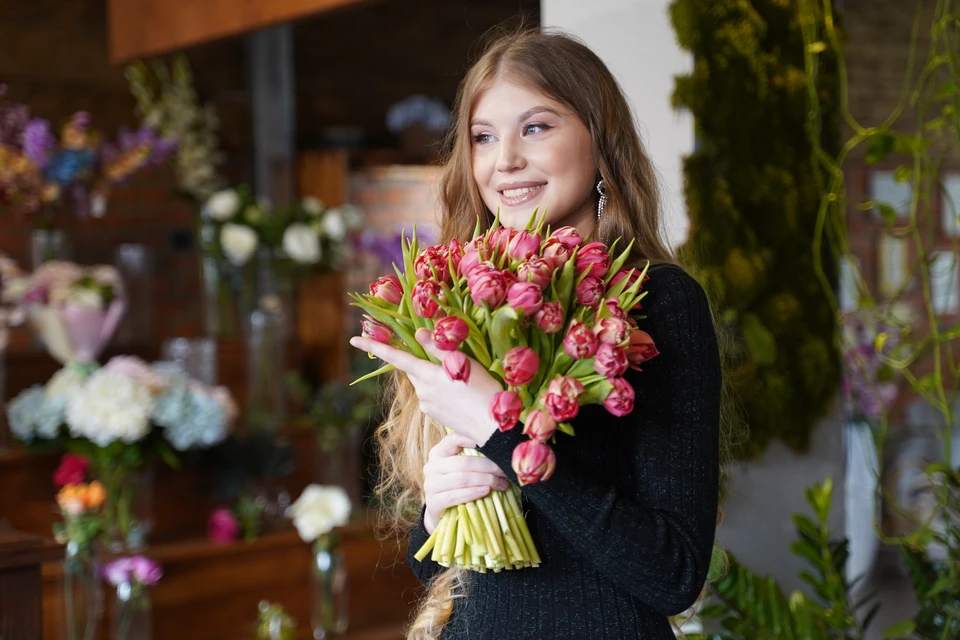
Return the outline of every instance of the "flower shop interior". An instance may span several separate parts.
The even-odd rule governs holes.
[[[948,0],[594,0],[207,0],[0,0],[0,551],[0,640],[401,639],[424,590],[407,566],[406,539],[377,529],[384,510],[373,490],[379,471],[372,434],[386,415],[381,384],[369,375],[382,364],[348,345],[365,317],[353,297],[403,261],[401,233],[428,243],[439,237],[438,176],[458,85],[493,29],[555,27],[579,37],[608,64],[630,101],[662,184],[667,238],[683,266],[703,285],[713,306],[732,403],[724,405],[722,512],[706,596],[674,623],[679,637],[754,640],[770,638],[960,638],[960,438],[953,429],[960,370],[952,349],[960,334],[959,200],[960,196],[960,11]]]

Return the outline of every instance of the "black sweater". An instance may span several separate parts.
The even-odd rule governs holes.
[[[614,639],[673,640],[667,617],[683,612],[696,601],[707,575],[714,538],[718,504],[720,388],[721,375],[717,342],[706,297],[698,282],[676,266],[651,266],[639,326],[650,334],[661,354],[643,365],[643,372],[629,370],[626,377],[637,393],[634,412],[619,419],[597,405],[585,406],[573,421],[576,437],[558,433],[554,447],[558,462],[552,479],[522,487],[524,512],[543,564],[538,568],[469,575],[465,597],[455,599],[453,614],[442,635],[444,639],[516,639],[555,640]],[[496,432],[479,451],[495,462],[516,482],[510,458],[515,445],[527,439],[519,426],[508,432]],[[428,559],[419,563],[412,555],[429,537],[421,523],[410,532],[408,563],[424,585],[443,568]]]

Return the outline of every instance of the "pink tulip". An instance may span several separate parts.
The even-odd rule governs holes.
[[[483,261],[471,266],[464,273],[467,279],[468,287],[481,276],[488,273],[501,273],[499,269],[490,261]]]
[[[454,351],[463,343],[469,333],[469,328],[466,322],[462,319],[456,316],[447,316],[436,321],[433,333],[433,340],[438,348],[445,351]]]
[[[450,351],[444,356],[443,363],[443,367],[450,379],[456,381],[462,381],[468,384],[471,370],[471,362],[463,352],[459,351]]]
[[[543,304],[543,298],[541,290],[539,286],[530,282],[517,282],[508,288],[507,297],[507,302],[514,309],[522,312],[524,316],[530,316],[539,311]]]
[[[539,356],[529,347],[513,347],[503,357],[504,379],[507,384],[514,387],[527,384],[535,377],[539,367]]]
[[[576,290],[577,300],[579,304],[590,307],[597,307],[603,299],[606,289],[602,279],[594,275],[588,275],[577,285]]]
[[[538,254],[540,248],[541,240],[540,236],[526,230],[522,230],[511,239],[507,250],[511,259],[521,261],[534,257]]]
[[[500,272],[504,280],[505,286],[508,292],[512,286],[518,282],[517,274],[508,269],[506,269]]]
[[[486,242],[486,236],[478,236],[466,244],[464,248],[464,255],[473,252],[477,252],[480,258],[480,261],[489,260],[492,256],[492,252],[490,246]]]
[[[397,276],[387,275],[379,278],[369,286],[370,292],[374,297],[388,302],[392,304],[397,305],[401,302],[403,293],[401,282]]]
[[[240,526],[236,518],[230,510],[223,507],[213,509],[208,520],[207,530],[208,538],[213,542],[217,544],[228,544],[234,542],[239,538],[240,530]]]
[[[393,330],[388,326],[378,321],[367,315],[364,315],[365,320],[361,321],[362,331],[362,335],[384,344],[390,344],[393,336]]]
[[[449,279],[448,249],[442,245],[437,246],[431,246],[424,249],[414,261],[414,270],[419,280],[429,280],[433,279],[443,283]]]
[[[634,330],[630,332],[629,340],[629,344],[626,350],[626,354],[630,368],[637,370],[641,370],[640,365],[660,354],[649,334],[641,330]]]
[[[472,268],[484,261],[484,259],[478,250],[470,250],[471,245],[469,245],[458,265],[458,273],[462,276],[466,276],[470,272]]]
[[[520,444],[515,447],[512,456],[511,466],[516,473],[521,486],[547,480],[552,476],[556,466],[555,454],[549,445],[531,440]]]
[[[453,267],[454,273],[459,273],[459,265],[464,255],[464,246],[456,238],[452,238],[448,244],[448,254]]]
[[[577,254],[575,265],[575,271],[579,275],[585,272],[591,273],[591,275],[603,278],[610,265],[611,259],[607,249],[606,245],[600,242],[592,242],[581,247]]]
[[[546,333],[550,334],[558,332],[563,328],[564,320],[564,316],[562,306],[559,302],[544,302],[539,311],[535,314],[534,319],[538,327]]]
[[[547,411],[539,410],[535,410],[530,412],[524,425],[523,433],[528,436],[533,440],[540,442],[545,442],[551,438],[556,430],[557,426],[557,421]]]
[[[506,227],[500,227],[488,233],[486,245],[498,256],[507,252],[511,240],[517,235],[518,230]]]
[[[500,306],[503,302],[506,296],[506,284],[502,274],[498,272],[487,272],[474,279],[472,283],[468,282],[468,286],[471,298],[477,306],[481,306],[485,305],[492,309]]]
[[[629,276],[628,284],[623,288],[626,290],[635,284],[640,277],[641,272],[635,269],[621,269],[615,273],[610,282],[611,288],[624,278]],[[644,277],[644,282],[648,281],[650,276],[646,275]]]
[[[607,343],[602,343],[599,347],[594,360],[594,370],[598,373],[607,377],[622,376],[628,367],[628,361],[624,349]]]
[[[626,312],[619,307],[619,301],[615,298],[609,298],[604,301],[604,303],[610,314],[610,316],[621,320],[626,320],[628,316]]]
[[[552,261],[544,258],[532,258],[520,264],[517,269],[517,277],[519,282],[531,282],[538,285],[541,289],[545,289],[550,285],[554,271]]]
[[[513,428],[517,424],[521,412],[523,408],[522,401],[517,393],[510,390],[498,392],[494,397],[491,403],[491,412],[494,418],[497,422],[501,431],[507,431]]]
[[[569,376],[560,376],[553,379],[548,385],[547,392],[552,393],[576,400],[580,394],[584,393],[585,389],[584,385],[577,379]]]
[[[594,332],[600,342],[621,347],[627,345],[629,341],[630,327],[626,321],[611,317],[599,320],[594,328]]]
[[[558,229],[551,233],[551,238],[555,238],[571,250],[582,244],[583,239],[575,228],[570,226],[566,226]]]
[[[564,244],[558,238],[552,237],[547,239],[543,246],[542,257],[546,259],[550,259],[556,269],[562,269],[572,255],[573,250]]]
[[[632,412],[634,405],[635,394],[632,386],[623,377],[608,378],[607,380],[614,386],[604,401],[604,407],[612,414],[616,416],[625,416]]]
[[[596,353],[598,346],[598,341],[595,335],[589,327],[581,321],[573,319],[563,342],[564,350],[571,358],[578,359],[585,359],[591,357]]]
[[[543,399],[543,403],[554,419],[559,422],[571,420],[579,413],[579,397],[585,390],[582,384],[574,378],[560,377],[552,380]]]
[[[440,310],[439,303],[445,301],[445,297],[442,290],[440,283],[435,280],[425,280],[415,283],[413,288],[411,297],[414,311],[418,316],[425,318],[434,318]]]

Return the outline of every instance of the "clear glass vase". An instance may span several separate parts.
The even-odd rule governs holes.
[[[94,640],[103,610],[103,594],[100,576],[100,562],[96,542],[81,543],[72,540],[67,542],[63,564],[63,584],[65,640]]]
[[[70,260],[72,253],[68,235],[64,229],[36,229],[32,232],[31,241],[31,265],[34,270],[43,263],[55,260]]]
[[[248,391],[247,424],[254,433],[274,434],[285,418],[286,332],[286,320],[283,308],[276,298],[250,313],[246,333],[247,343]]]
[[[92,475],[104,485],[107,497],[103,507],[103,527],[108,550],[115,554],[139,552],[146,548],[148,536],[152,527],[152,506],[155,470],[155,466],[129,467],[117,464],[99,466],[92,470]]]
[[[122,582],[117,586],[113,620],[113,640],[151,640],[152,636],[151,622],[152,605],[147,587],[131,582]]]
[[[123,243],[115,249],[114,261],[123,282],[127,299],[127,309],[115,335],[115,342],[119,345],[139,345],[150,344],[153,339],[153,306],[154,292],[151,287],[153,276],[153,254],[150,248],[145,245],[137,243]]]
[[[346,562],[338,543],[329,536],[324,536],[313,544],[312,581],[311,625],[314,640],[321,640],[345,633],[348,627],[349,606]]]

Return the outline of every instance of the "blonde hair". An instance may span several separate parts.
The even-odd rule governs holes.
[[[618,83],[601,59],[581,42],[565,34],[523,30],[496,36],[467,74],[460,87],[455,106],[455,120],[446,145],[448,151],[440,182],[440,202],[443,213],[441,240],[446,244],[452,237],[464,242],[471,238],[478,218],[488,227],[495,218],[484,204],[472,175],[470,121],[477,97],[501,76],[537,90],[573,111],[589,130],[599,175],[605,182],[608,199],[595,237],[608,244],[617,237],[634,238],[632,262],[674,263],[675,259],[664,240],[656,172],[639,136],[630,107]],[[376,434],[382,469],[378,492],[398,535],[404,534],[416,523],[423,500],[423,468],[429,451],[443,436],[443,429],[423,415],[411,384],[401,373],[390,379],[391,410]],[[454,598],[462,594],[466,572],[453,568],[444,570],[432,582],[406,637],[412,640],[435,640],[451,615]]]

